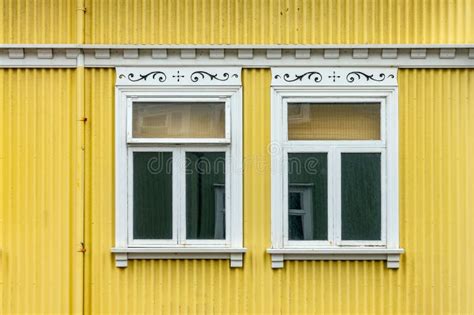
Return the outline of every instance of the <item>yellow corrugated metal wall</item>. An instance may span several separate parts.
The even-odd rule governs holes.
[[[230,269],[227,261],[169,260],[131,261],[127,269],[117,269],[109,249],[114,243],[114,178],[113,173],[114,69],[98,69],[86,71],[88,128],[87,183],[86,241],[90,247],[86,255],[86,310],[92,313],[222,313],[313,313],[449,313],[474,313],[474,274],[472,267],[474,239],[471,226],[474,221],[473,169],[474,125],[474,70],[399,70],[400,110],[400,243],[406,250],[399,270],[388,270],[383,262],[286,262],[284,270],[272,270],[269,256],[264,252],[270,245],[270,157],[267,151],[270,135],[270,71],[254,69],[243,71],[244,107],[244,240],[247,249],[243,269]]]
[[[324,312],[413,313],[469,313],[473,311],[473,272],[471,268],[473,236],[471,225],[473,221],[473,168],[474,100],[474,70],[401,70],[399,78],[400,90],[400,158],[401,243],[406,250],[399,271],[387,270],[381,262],[289,262],[283,270],[271,271],[269,257],[263,252],[270,245],[269,157],[265,147],[269,141],[269,70],[244,70],[245,197],[245,244],[249,249],[243,270],[229,268],[225,261],[133,261],[126,270],[116,269],[110,249],[113,244],[114,209],[113,202],[113,139],[114,71],[110,69],[86,70],[86,113],[89,118],[86,130],[86,241],[85,309],[86,313],[151,312],[289,312]],[[72,257],[75,253],[71,233],[73,207],[72,194],[74,130],[75,78],[73,70],[1,70],[1,110],[1,213],[0,304],[2,313],[41,312],[68,312],[72,308],[74,267]]]
[[[474,43],[474,1],[470,0],[318,0],[127,0],[86,0],[86,43],[169,44],[292,44],[353,43],[364,44],[391,43],[395,44],[412,43],[434,44],[439,43]],[[72,43],[76,42],[76,10],[81,9],[75,0],[0,0],[0,17],[4,18],[0,26],[0,43]]]
[[[23,313],[65,313],[75,311],[78,304],[82,304],[82,278],[81,273],[82,267],[78,268],[78,260],[82,260],[82,254],[76,252],[73,234],[75,230],[73,217],[76,211],[75,204],[76,192],[74,183],[79,174],[75,168],[76,154],[76,131],[75,127],[76,107],[76,78],[74,70],[44,69],[12,69],[0,71],[0,265],[0,314]]]
[[[38,44],[53,43],[57,44],[72,43],[76,43],[76,16],[77,0],[0,0],[0,43],[10,43],[15,44],[19,43]]]
[[[474,4],[472,0],[462,1],[435,0],[429,1],[359,0],[318,0],[206,0],[160,1],[146,0],[133,2],[122,0],[117,3],[104,1],[91,1],[87,41],[93,43],[206,43],[217,43],[221,44],[238,43],[260,44],[277,43],[294,43],[299,44],[318,43],[472,43],[474,39],[473,28],[473,17]]]
[[[94,69],[82,70],[17,70],[0,70],[0,313],[163,313],[260,312],[293,313],[474,313],[473,229],[474,215],[474,70],[400,70],[400,243],[406,250],[399,270],[387,270],[382,262],[287,262],[283,270],[273,270],[265,249],[270,246],[270,174],[267,147],[270,129],[269,70],[244,70],[244,150],[246,167],[244,177],[244,242],[249,251],[245,256],[244,269],[230,269],[227,261],[131,261],[127,269],[116,269],[110,250],[114,243],[114,161],[113,157],[114,111],[114,69]],[[235,44],[412,43],[474,43],[474,0],[398,1],[394,0],[328,1],[233,1],[229,0],[177,1],[111,1],[85,0],[85,43],[174,44]],[[83,8],[81,0],[0,0],[0,43],[82,43],[81,21],[77,18]],[[82,142],[82,92],[86,101],[85,145]],[[81,227],[85,233],[86,252],[84,265],[80,251]],[[85,224],[81,221],[85,210]]]

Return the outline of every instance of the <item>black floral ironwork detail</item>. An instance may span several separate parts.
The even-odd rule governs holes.
[[[221,78],[218,77],[219,74],[212,74],[205,71],[194,71],[190,76],[191,81],[194,82],[198,82],[198,81],[203,79],[207,76],[208,76],[210,80],[226,81],[230,78],[238,78],[238,74],[234,74],[230,75],[228,72],[223,73]]]
[[[389,78],[394,78],[393,74],[388,75],[388,76],[383,73],[381,73],[377,76],[374,74],[370,75],[359,71],[354,71],[349,73],[348,73],[346,77],[347,82],[352,83],[356,81],[364,78],[364,76],[367,81],[373,80],[371,81],[381,82]]]
[[[310,71],[312,72],[307,72],[300,75],[294,74],[294,78],[290,79],[291,75],[287,73],[282,76],[283,80],[287,82],[294,82],[298,80],[302,82],[305,77],[309,80],[313,80],[317,83],[322,81],[322,74],[316,71]],[[281,76],[277,74],[274,78],[277,79],[281,78]]]
[[[168,79],[165,73],[161,71],[154,71],[146,74],[139,74],[139,78],[135,78],[135,74],[134,73],[130,73],[127,75],[123,74],[119,75],[119,78],[122,79],[126,78],[131,81],[133,82],[137,82],[143,80],[145,82],[150,75],[152,80],[156,78],[159,82],[164,82]]]

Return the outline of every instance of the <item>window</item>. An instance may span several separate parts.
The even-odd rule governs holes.
[[[156,259],[163,258],[230,259],[232,267],[242,267],[242,256],[245,250],[242,246],[242,142],[240,69],[228,68],[197,69],[191,68],[164,68],[156,69],[134,68],[118,68],[117,74],[116,127],[116,246],[111,250],[115,253],[117,266],[126,267],[128,259]]]
[[[325,260],[329,259],[350,260],[386,260],[389,268],[398,268],[400,255],[403,251],[398,244],[398,130],[396,71],[391,69],[351,69],[345,68],[327,69],[272,68],[272,247],[268,251],[272,256],[273,268],[282,268],[284,260]]]

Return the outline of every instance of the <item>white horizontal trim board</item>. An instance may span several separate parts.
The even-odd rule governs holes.
[[[271,255],[272,261],[272,268],[284,268],[284,260],[337,260],[341,261],[348,260],[355,260],[359,261],[370,260],[382,260],[387,262],[387,268],[396,269],[400,267],[400,255],[404,253],[404,249],[381,249],[371,248],[340,249],[320,249],[308,250],[286,249],[268,249],[267,252]]]
[[[360,247],[356,247],[352,248],[324,248],[302,249],[295,248],[279,249],[267,249],[268,254],[296,254],[319,255],[326,255],[349,254],[356,254],[360,255],[371,254],[400,254],[404,253],[404,249],[390,249],[382,248]]]
[[[127,267],[128,263],[128,259],[223,259],[230,260],[230,267],[243,267],[243,255],[247,250],[244,248],[218,248],[212,247],[214,248],[112,248],[111,252],[115,254],[116,264],[117,267]]]
[[[1,44],[0,49],[0,68],[74,68],[78,66],[79,55],[84,55],[84,67],[152,66],[236,66],[248,68],[262,68],[280,66],[336,66],[353,67],[357,66],[372,67],[427,68],[474,68],[474,45],[289,45],[51,45],[17,45]]]

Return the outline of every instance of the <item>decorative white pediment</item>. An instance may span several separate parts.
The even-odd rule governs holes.
[[[397,86],[397,68],[342,68],[336,67],[314,68],[282,67],[272,67],[272,86]]]
[[[116,73],[116,84],[121,86],[130,85],[136,86],[139,85],[147,86],[151,85],[156,86],[192,86],[203,85],[210,86],[223,85],[227,86],[232,85],[241,85],[241,67],[149,67],[145,68],[131,67],[118,67]]]

